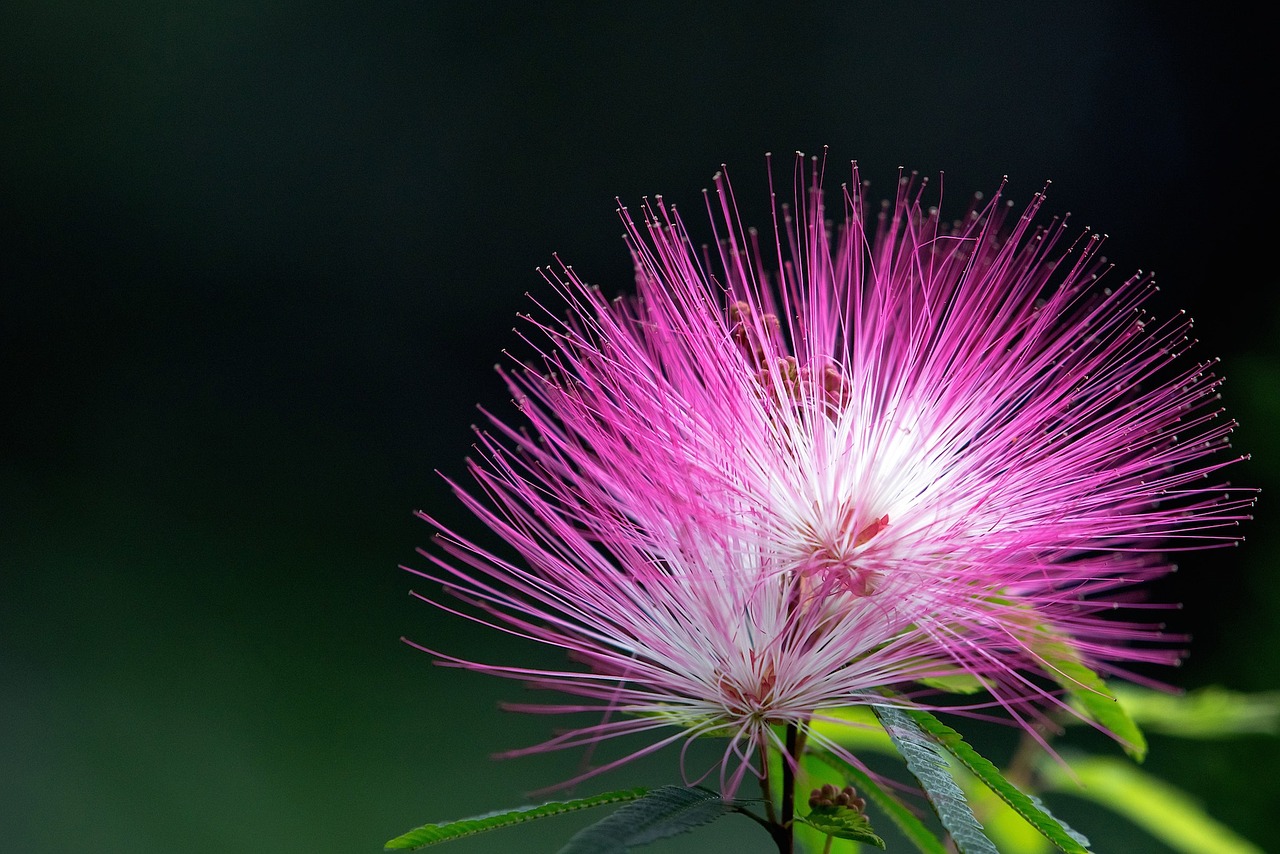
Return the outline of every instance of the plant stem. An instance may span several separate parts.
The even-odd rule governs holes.
[[[782,781],[780,826],[785,834],[785,847],[780,848],[781,854],[792,854],[794,847],[795,790],[796,782],[795,768],[798,764],[799,732],[797,725],[790,722],[786,728],[786,753],[782,762]]]
[[[1034,790],[1036,781],[1035,765],[1041,751],[1040,743],[1024,730],[1014,753],[1004,771],[1004,776],[1018,788],[1029,792]],[[1041,727],[1037,725],[1036,730],[1043,736],[1047,736],[1046,731]]]
[[[780,852],[788,851],[786,839],[790,836],[777,823],[755,814],[751,811],[742,807],[732,807],[735,811],[745,816],[763,827],[769,833],[779,848]]]
[[[771,824],[777,825],[777,815],[773,799],[773,794],[770,779],[770,763],[767,743],[760,746],[761,773],[760,782],[768,820]]]

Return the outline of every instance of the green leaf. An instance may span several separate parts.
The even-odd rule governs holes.
[[[896,756],[897,750],[868,706],[861,705],[824,710],[822,719],[812,721],[810,726],[813,731],[851,750],[854,755],[862,755],[869,751]]]
[[[738,809],[733,803],[706,789],[665,786],[653,790],[640,799],[622,807],[604,819],[580,831],[560,850],[559,854],[625,854],[631,848],[692,830]]]
[[[950,774],[946,757],[940,748],[905,711],[890,706],[872,705],[873,710],[904,759],[910,771],[920,783],[936,813],[962,854],[999,854],[970,808],[962,791]]]
[[[1070,827],[1066,822],[1059,819],[1051,813],[1049,809],[1039,797],[1029,793],[1027,796],[1032,802],[1035,807],[1051,820],[1057,822],[1068,835],[1080,845],[1087,849],[1091,844],[1086,836]]]
[[[1026,632],[1021,637],[1030,651],[1041,659],[1049,676],[1064,690],[1078,713],[1101,726],[1118,740],[1127,754],[1139,762],[1144,761],[1147,751],[1147,743],[1143,733],[1100,676],[1087,666],[1069,638],[1040,619],[1032,607],[1015,603],[1002,602],[1021,616],[1014,623],[1021,623]]]
[[[864,814],[848,807],[836,806],[819,806],[814,808],[805,816],[797,817],[803,822],[830,836],[870,844],[882,849],[886,848],[884,840],[873,832],[870,822]]]
[[[1000,851],[1021,854],[1049,854],[1058,851],[1048,840],[992,791],[970,773],[956,773],[957,781],[965,792],[975,814],[981,816],[985,832]],[[964,771],[957,765],[952,765],[953,772]]]
[[[885,813],[922,854],[947,854],[947,848],[928,827],[895,795],[885,790],[862,770],[831,753],[811,748],[810,756],[821,761],[843,776],[847,782],[853,785],[873,804]]]
[[[1088,799],[1127,818],[1176,851],[1185,854],[1263,854],[1263,850],[1207,814],[1199,804],[1185,792],[1118,758],[1104,757],[1071,757],[1068,762],[1079,781],[1078,785],[1056,762],[1044,762],[1039,770],[1048,787],[1056,791]]]
[[[953,675],[923,678],[917,680],[922,684],[940,691],[948,693],[968,695],[980,692],[987,687],[981,679],[975,675],[964,673],[953,674]]]
[[[384,846],[385,850],[414,850],[435,844],[529,821],[598,806],[634,800],[643,797],[648,790],[644,787],[627,790],[621,790],[568,801],[553,801],[538,805],[498,811],[445,823],[424,825],[388,841]]]
[[[1006,779],[993,763],[980,755],[954,730],[924,710],[909,709],[902,712],[918,725],[925,733],[949,752],[968,770],[1059,849],[1070,854],[1088,854],[1088,840],[1053,817],[1038,800],[1024,793]]]
[[[1148,729],[1170,735],[1187,738],[1217,738],[1248,734],[1280,734],[1280,691],[1249,693],[1232,691],[1212,684],[1180,695],[1130,686],[1118,686],[1114,692],[1120,703],[1135,721]]]
[[[1123,748],[1128,755],[1139,762],[1144,761],[1147,751],[1147,744],[1144,734],[1100,677],[1081,662],[1076,652],[1068,644],[1055,642],[1038,647],[1036,651],[1056,669],[1055,680],[1069,695],[1075,708],[1119,739]],[[1051,656],[1061,653],[1056,659]]]

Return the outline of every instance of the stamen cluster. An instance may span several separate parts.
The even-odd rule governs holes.
[[[727,736],[721,784],[730,795],[782,725],[804,727],[841,706],[882,700],[884,689],[912,691],[931,678],[972,673],[1012,714],[1050,699],[1035,634],[1049,632],[1089,666],[1120,674],[1124,662],[1175,662],[1180,654],[1150,623],[1114,618],[1137,584],[1169,571],[1168,550],[1229,544],[1251,501],[1219,480],[1233,423],[1221,417],[1212,362],[1188,362],[1189,319],[1153,320],[1142,307],[1157,289],[1141,271],[1109,288],[1097,233],[1070,234],[1064,217],[1037,226],[1042,192],[1018,215],[998,193],[949,223],[922,200],[928,182],[900,174],[895,197],[870,214],[857,164],[829,212],[820,161],[797,160],[797,205],[776,205],[771,241],[741,227],[728,179],[721,173],[706,196],[713,234],[704,248],[663,198],[620,212],[636,273],[636,294],[610,300],[565,264],[543,274],[568,307],[526,319],[525,336],[537,354],[502,372],[522,415],[520,429],[491,414],[469,467],[477,488],[454,487],[461,500],[505,545],[491,551],[427,517],[439,530],[434,572],[413,570],[469,604],[471,619],[566,651],[583,669],[535,670],[435,654],[443,663],[532,682],[582,699],[528,711],[602,711],[601,719],[529,750],[587,745],[627,734],[652,734],[645,746],[619,761],[701,735]],[[421,594],[442,610],[461,613],[441,599]]]

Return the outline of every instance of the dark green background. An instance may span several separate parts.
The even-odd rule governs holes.
[[[475,658],[533,664],[557,660],[409,601],[413,578],[400,570],[430,533],[410,515],[419,506],[473,533],[433,470],[460,473],[477,401],[502,410],[507,399],[492,371],[528,292],[549,295],[534,269],[558,251],[590,279],[623,291],[631,278],[613,202],[659,192],[694,212],[714,170],[727,161],[749,210],[763,211],[763,153],[831,148],[836,165],[857,157],[876,186],[889,188],[899,165],[946,178],[953,204],[1010,176],[1010,195],[1021,202],[1051,178],[1050,208],[1106,232],[1120,273],[1155,268],[1164,287],[1155,312],[1192,311],[1205,355],[1222,355],[1226,406],[1242,422],[1236,446],[1256,456],[1233,477],[1264,488],[1277,482],[1277,310],[1274,259],[1275,136],[1263,130],[1276,90],[1266,28],[1228,3],[1185,17],[1155,3],[937,4],[561,4],[539,12],[512,4],[193,2],[7,3],[0,31],[0,340],[4,417],[0,425],[0,851],[368,852],[412,825],[518,803],[526,791],[570,774],[575,754],[493,763],[488,752],[539,740],[556,722],[501,713],[497,701],[523,697],[520,686],[438,667],[398,641],[401,634]],[[1190,556],[1160,593],[1188,603],[1174,627],[1195,632],[1194,655],[1174,681],[1255,690],[1280,686],[1276,530],[1265,494],[1243,549]],[[1217,814],[1266,847],[1274,802],[1275,739],[1193,746],[1156,738],[1149,766],[1192,790]],[[557,819],[449,849],[554,851],[578,819]],[[740,819],[653,851],[769,850],[764,836]],[[669,753],[579,790],[675,781],[676,755]],[[1161,849],[1108,844],[1104,817],[1065,808],[1108,852]]]

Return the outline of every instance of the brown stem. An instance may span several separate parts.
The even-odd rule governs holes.
[[[1035,785],[1035,765],[1040,752],[1040,743],[1029,733],[1024,731],[1019,741],[1018,745],[1005,770],[1004,775],[1007,780],[1021,790],[1031,790]],[[1037,731],[1043,736],[1045,731],[1037,726]]]
[[[733,809],[760,825],[769,832],[782,854],[787,854],[790,834],[784,831],[782,827],[775,822],[762,817],[742,807],[734,807]]]
[[[790,722],[786,728],[786,754],[783,758],[782,767],[782,783],[780,825],[785,832],[786,846],[780,849],[784,854],[792,854],[794,846],[795,788],[796,784],[795,768],[799,760],[799,730],[796,724]]]

